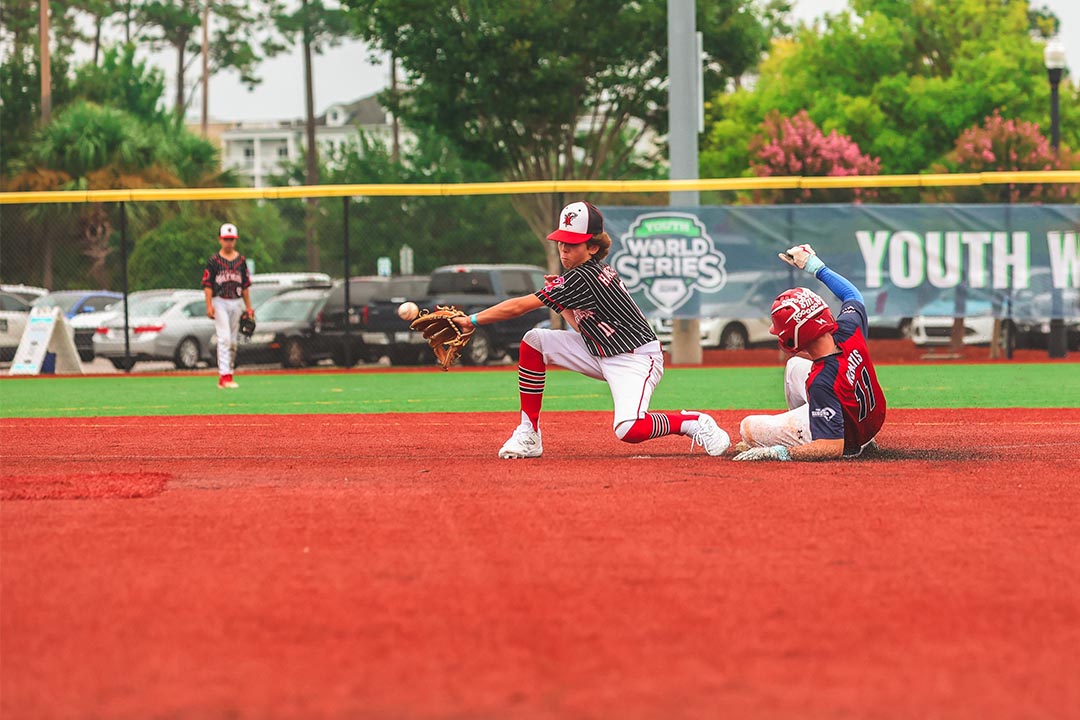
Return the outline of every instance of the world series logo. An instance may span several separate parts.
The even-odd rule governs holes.
[[[643,291],[647,299],[659,309],[670,313],[682,306],[690,299],[694,290],[711,292],[723,288],[727,281],[726,258],[715,246],[705,227],[696,215],[670,212],[639,215],[620,239],[622,247],[612,255],[610,263],[621,277],[629,293]]]

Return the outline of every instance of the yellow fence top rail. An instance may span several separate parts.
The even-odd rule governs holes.
[[[439,184],[364,184],[246,188],[153,189],[11,192],[0,192],[0,204],[77,203],[200,200],[231,200],[379,196],[448,196],[514,194],[583,193],[638,193],[696,191],[724,191],[780,189],[919,187],[965,186],[1005,184],[1080,184],[1080,170],[1040,171],[874,176],[814,177],[793,176],[683,180],[607,181],[576,180]]]

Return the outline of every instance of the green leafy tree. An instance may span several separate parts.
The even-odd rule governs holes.
[[[1027,0],[987,3],[980,0],[944,0],[914,3],[891,0],[851,0],[850,10],[827,18],[821,26],[799,28],[792,38],[775,41],[753,87],[713,97],[708,108],[707,133],[702,145],[702,174],[709,176],[750,175],[750,142],[753,131],[773,109],[788,117],[803,109],[822,130],[848,136],[865,152],[881,159],[884,174],[922,173],[949,152],[961,132],[998,109],[1005,116],[1031,122],[1043,122],[1049,113],[1048,84],[1042,58],[1043,43],[1039,36],[1052,28],[1048,13],[1030,15]],[[1074,86],[1062,83],[1063,138],[1073,144],[1077,138],[1080,111]]]
[[[289,39],[299,38],[303,49],[306,147],[305,152],[305,183],[310,186],[319,185],[318,146],[315,139],[314,82],[312,55],[321,53],[327,48],[338,44],[352,32],[352,24],[340,8],[319,0],[302,0],[300,7],[293,12],[280,9],[274,16],[279,31]],[[313,271],[320,270],[320,254],[316,233],[318,198],[307,198],[306,203],[305,228],[305,245],[307,256],[307,269]]]
[[[285,242],[285,233],[276,207],[272,204],[237,204],[227,208],[215,206],[201,207],[185,203],[180,211],[137,239],[129,260],[129,285],[132,290],[162,288],[197,288],[207,259],[218,250],[217,233],[224,216],[239,226],[242,236],[241,253],[254,262],[260,272],[273,265]]]
[[[1004,118],[996,111],[979,126],[965,130],[957,140],[954,149],[932,168],[934,172],[969,173],[1000,171],[1025,171],[1058,170],[1080,168],[1080,154],[1063,145],[1056,153],[1037,125]],[[1077,189],[1067,185],[1023,184],[1007,184],[998,186],[954,187],[931,189],[924,194],[927,199],[936,202],[1061,202],[1077,199]]]
[[[762,133],[751,140],[751,165],[757,176],[825,176],[836,177],[860,175],[878,175],[881,161],[863,154],[851,139],[840,135],[834,130],[826,136],[813,122],[804,110],[789,118],[781,117],[778,112],[774,111],[767,115],[762,127]],[[804,202],[812,199],[819,202],[842,202],[863,199],[874,195],[857,189],[788,189],[759,192],[759,198],[769,202]]]
[[[88,18],[92,29],[85,39],[92,46],[92,57],[90,64],[97,65],[105,43],[103,35],[106,26],[110,21],[123,16],[131,4],[129,0],[75,0],[68,4]],[[130,43],[130,36],[126,39]]]
[[[218,170],[217,150],[205,140],[192,136],[185,130],[150,124],[124,111],[79,100],[60,111],[51,123],[38,131],[23,156],[13,166],[16,172],[6,185],[13,191],[177,187],[191,184],[218,185],[222,177]],[[90,262],[88,273],[98,287],[108,287],[110,279],[105,262],[114,249],[111,239],[115,227],[104,203],[78,205],[77,229],[72,238]]]
[[[40,49],[38,30],[39,2],[27,0],[5,0],[0,6],[0,45],[3,49],[2,66],[0,73],[0,104],[2,108],[2,120],[0,124],[0,175],[6,175],[10,170],[9,163],[21,155],[35,128],[39,127],[41,118],[41,90]],[[78,35],[74,10],[63,3],[51,3],[50,32],[51,94],[52,108],[58,108],[71,99],[69,72]]]
[[[209,71],[211,75],[224,69],[235,70],[250,88],[262,81],[255,73],[263,57],[271,57],[283,49],[270,34],[270,3],[260,1],[218,0],[210,5],[212,19],[209,48]],[[142,28],[139,39],[153,48],[169,48],[176,54],[176,66],[174,111],[182,116],[189,103],[186,78],[190,66],[200,55],[203,0],[150,0],[137,5],[134,17],[136,26]]]
[[[429,127],[448,140],[465,159],[479,161],[505,180],[640,178],[641,166],[654,167],[664,148],[655,140],[667,133],[667,0],[626,3],[619,0],[580,0],[570,3],[541,0],[470,0],[449,5],[439,0],[344,0],[358,23],[362,37],[397,60],[404,72],[404,87],[384,93],[383,102],[410,127]],[[697,26],[705,41],[707,87],[718,88],[750,69],[766,46],[779,4],[768,5],[768,12],[746,0],[704,0],[697,3]],[[521,195],[511,200],[538,238],[546,236],[560,200],[551,195]],[[552,244],[545,243],[550,268],[558,265]]]
[[[165,84],[163,72],[135,58],[136,47],[132,44],[106,48],[100,65],[90,62],[76,68],[71,92],[77,97],[104,106],[119,108],[149,123],[164,124],[168,122],[167,115],[162,106]]]
[[[408,244],[414,251],[414,271],[425,274],[440,265],[464,262],[521,262],[535,264],[544,262],[543,251],[538,247],[528,226],[514,208],[507,196],[417,196],[397,197],[362,197],[349,203],[351,246],[349,275],[375,273],[377,257],[390,257],[397,268],[401,246]],[[429,129],[421,129],[405,145],[397,160],[388,144],[361,132],[356,143],[328,153],[320,172],[327,184],[421,184],[495,181],[494,171],[480,163],[462,159],[449,142]],[[342,213],[336,208],[319,214],[320,249],[328,267],[344,267]],[[303,258],[297,254],[300,243],[293,243],[284,250],[288,269],[302,269]],[[301,181],[305,170],[299,164],[277,181],[285,185]],[[282,213],[286,219],[301,215],[295,202],[286,203]]]

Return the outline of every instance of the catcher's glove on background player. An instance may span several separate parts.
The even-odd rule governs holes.
[[[468,343],[474,331],[472,325],[466,330],[453,321],[454,317],[466,317],[465,313],[453,306],[436,306],[435,311],[422,310],[420,315],[410,324],[410,328],[421,333],[427,341],[444,371],[448,370]]]
[[[256,322],[246,311],[241,314],[239,325],[239,332],[246,337],[251,337],[256,329]]]

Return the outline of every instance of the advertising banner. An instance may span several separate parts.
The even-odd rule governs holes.
[[[1080,318],[1080,208],[1075,206],[995,205],[818,205],[800,206],[671,208],[667,207],[604,207],[605,226],[614,243],[608,259],[646,314],[653,318],[762,315],[778,292],[797,285],[810,287],[831,301],[831,295],[819,282],[777,260],[777,253],[802,242],[810,244],[831,267],[851,280],[862,292],[869,312],[876,321],[898,321],[921,314],[964,316],[977,313],[1016,319]]]

